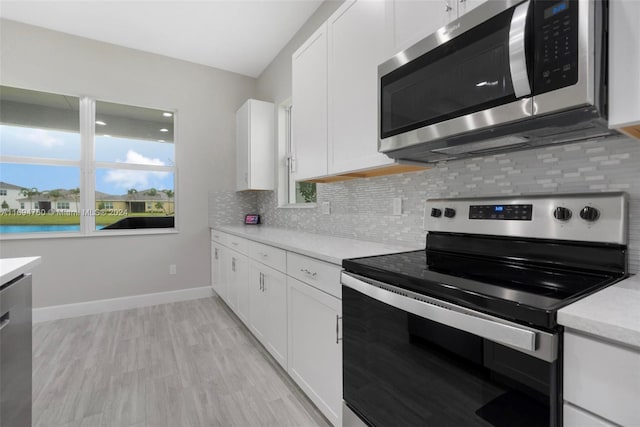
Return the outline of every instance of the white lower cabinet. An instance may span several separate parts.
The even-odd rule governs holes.
[[[243,322],[248,322],[249,318],[249,295],[248,272],[248,258],[244,255],[232,250],[228,250],[227,263],[228,268],[227,272],[228,294],[229,297],[227,303]]]
[[[226,264],[224,261],[225,251],[226,249],[221,245],[212,241],[211,247],[212,251],[211,269],[212,269],[211,275],[212,279],[212,288],[221,298],[226,299],[226,289],[225,272]]]
[[[285,274],[252,260],[250,264],[249,283],[249,302],[250,308],[248,325],[251,331],[283,368],[287,370],[287,291]]]
[[[613,424],[624,426],[640,426],[640,349],[625,347],[591,337],[570,332],[564,332],[564,343],[563,395],[564,401],[604,420]],[[571,411],[568,419],[565,413],[566,426],[582,425],[580,416],[571,418]],[[578,423],[568,422],[577,419]]]
[[[291,277],[287,277],[288,293],[288,333],[289,337],[288,362],[288,373],[327,418],[335,425],[341,425],[342,377],[341,311],[341,300]]]
[[[614,425],[601,418],[595,416],[569,404],[564,403],[563,408],[563,426],[568,427],[614,427]]]
[[[252,333],[333,425],[342,426],[342,341],[340,266],[218,231],[212,230],[212,286],[215,291],[249,329]]]

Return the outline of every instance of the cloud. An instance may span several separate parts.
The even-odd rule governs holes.
[[[24,132],[22,136],[24,140],[30,143],[36,144],[42,147],[47,148],[52,148],[58,146],[63,146],[64,142],[62,139],[52,135],[48,132],[44,130],[40,129],[34,129],[28,132]]]
[[[117,188],[128,189],[134,188],[139,189],[146,189],[152,187],[155,183],[169,175],[169,172],[131,170],[119,169],[112,169],[107,172],[104,178],[104,182],[112,184]],[[132,150],[128,150],[125,161],[118,160],[117,163],[128,163],[148,165],[164,166],[166,164],[157,158],[152,159],[144,156]]]

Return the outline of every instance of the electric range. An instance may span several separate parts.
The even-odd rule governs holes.
[[[376,426],[421,425],[562,426],[562,327],[557,324],[556,315],[560,308],[627,277],[627,235],[628,197],[624,192],[456,199],[430,199],[425,202],[426,250],[343,260],[343,361],[345,420],[354,419]]]

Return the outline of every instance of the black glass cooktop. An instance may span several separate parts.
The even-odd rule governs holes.
[[[585,271],[566,268],[535,265],[512,259],[492,259],[461,254],[429,253],[429,261],[425,250],[345,260],[342,267],[347,271],[394,286],[457,304],[514,321],[549,329],[556,327],[556,313],[558,309],[590,293],[614,283],[626,275],[620,272]]]

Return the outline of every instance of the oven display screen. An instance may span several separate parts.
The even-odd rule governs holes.
[[[469,208],[469,219],[496,220],[509,220],[532,221],[532,204],[520,204],[518,205],[471,205]]]
[[[570,1],[567,0],[557,3],[550,7],[544,10],[544,19],[547,19],[551,17],[568,9],[569,5],[569,2]]]

